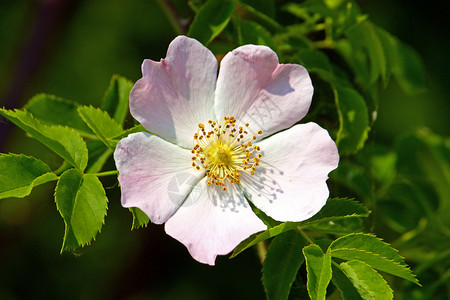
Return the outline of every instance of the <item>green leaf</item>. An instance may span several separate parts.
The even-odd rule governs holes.
[[[384,78],[384,83],[386,86],[391,73],[395,67],[397,63],[397,46],[395,38],[383,29],[373,25],[373,27],[381,43],[385,58],[386,66],[386,72]]]
[[[111,138],[109,141],[110,144],[115,147],[120,140],[126,137],[130,134],[132,133],[143,132],[143,131],[148,132],[141,124],[140,124],[133,126],[133,127],[123,131],[119,134]]]
[[[65,233],[61,252],[78,248],[88,244],[93,240],[101,229],[104,223],[104,218],[107,211],[107,199],[105,192],[101,183],[96,176],[82,173],[74,169],[70,169],[63,173],[58,182],[55,192],[55,199],[57,208],[64,220],[65,226]]]
[[[353,285],[352,283],[341,270],[341,269],[337,267],[334,265],[332,265],[332,282],[337,288],[341,293],[343,300],[357,300],[362,299],[358,291]]]
[[[148,224],[150,220],[148,216],[138,208],[137,207],[133,207],[129,209],[133,216],[132,230],[135,229],[137,229],[141,227],[147,227]]]
[[[102,103],[102,109],[109,113],[109,114],[119,125],[123,126],[128,110],[129,95],[132,87],[133,83],[125,78],[114,74],[104,95]]]
[[[393,299],[393,293],[390,287],[379,273],[375,271],[372,267],[365,263],[357,260],[353,260],[347,262],[341,263],[339,267],[347,277],[352,283],[359,293],[363,299],[379,299],[384,300]]]
[[[265,28],[258,24],[253,22],[240,19],[236,18],[237,29],[239,44],[244,45],[246,44],[265,45],[269,47],[275,51],[276,47],[269,32]]]
[[[33,187],[51,181],[56,180],[57,176],[53,173],[47,165],[41,161],[35,158],[23,155],[9,154],[0,154],[0,199],[12,197],[22,198],[30,194]]]
[[[44,94],[38,94],[29,101],[24,108],[43,124],[48,125],[60,125],[70,127],[76,129],[82,137],[94,137],[90,129],[80,117],[77,110],[80,104],[56,96]]]
[[[330,281],[332,276],[331,261],[331,257],[329,251],[324,254],[320,246],[313,244],[303,248],[303,253],[306,261],[307,277],[307,287],[309,295],[312,300],[324,300],[326,297],[326,290]]]
[[[60,126],[50,126],[44,125],[35,119],[32,115],[25,111],[19,110],[13,110],[0,109],[0,114],[28,133],[64,159],[78,170],[83,171],[87,165],[88,155],[86,144],[79,134],[73,129]]]
[[[205,45],[209,44],[227,25],[234,10],[234,5],[233,1],[227,0],[209,0],[202,7],[194,18],[187,35],[198,40]]]
[[[295,228],[300,224],[298,223],[290,222],[286,222],[270,228],[263,232],[258,234],[255,234],[243,241],[235,248],[230,258],[232,258],[236,256],[246,249],[256,244],[261,241],[274,237],[282,233]]]
[[[85,122],[107,147],[114,149],[115,145],[110,143],[109,139],[120,134],[123,130],[121,126],[117,122],[111,118],[107,112],[100,109],[89,106],[83,106],[78,108],[78,111],[80,115]]]
[[[365,52],[368,58],[368,63],[370,64],[369,73],[369,83],[371,84],[375,82],[380,76],[385,80],[387,74],[386,69],[386,61],[385,54],[383,50],[383,45],[378,36],[372,23],[367,21],[360,23],[353,26],[346,32],[346,34],[350,42],[356,47],[355,52],[358,49]]]
[[[365,142],[368,137],[368,133],[370,129],[369,125],[368,112],[366,104],[362,96],[355,89],[344,87],[337,87],[334,91],[335,95],[335,99],[339,114],[340,126],[337,136],[337,145],[341,154],[348,154],[353,153],[362,148]]]
[[[397,58],[398,58],[396,67],[393,72],[399,84],[405,92],[409,94],[414,95],[425,91],[427,87],[425,72],[423,63],[420,57],[416,51],[411,47],[401,41],[397,40]]]
[[[361,218],[345,218],[332,221],[327,221],[315,223],[304,227],[309,230],[320,231],[326,233],[335,235],[340,236],[356,232],[364,232],[365,228]]]
[[[277,236],[272,242],[271,242],[265,259],[263,263],[262,276],[263,284],[266,292],[267,298],[277,300],[288,299],[289,293],[298,271],[304,260],[302,253],[303,247],[307,246],[308,242],[299,232],[293,231],[289,231]]]
[[[397,250],[393,248],[388,244],[383,242],[381,239],[369,234],[356,233],[354,234],[350,234],[337,239],[330,245],[331,255],[333,257],[348,260],[356,259],[364,262],[376,269],[405,279],[417,284],[419,283],[408,267],[404,262],[404,259],[399,255]]]
[[[93,140],[91,141],[87,141],[87,145],[89,154],[89,158],[87,167],[85,173],[96,173],[101,171],[104,165],[113,152],[113,150],[105,146],[104,143],[98,140]]]
[[[351,199],[341,198],[334,198],[328,200],[325,206],[315,215],[311,218],[305,221],[301,222],[301,227],[306,228],[311,225],[321,222],[330,222],[334,221],[348,218],[363,217],[368,217],[370,212],[366,207],[359,203]]]
[[[235,0],[236,11],[240,18],[253,21],[263,26],[267,29],[273,32],[280,32],[284,30],[284,27],[278,23],[268,15],[261,11],[256,9],[252,6],[245,3],[243,3],[248,1],[243,1]],[[262,1],[257,1],[261,3]]]

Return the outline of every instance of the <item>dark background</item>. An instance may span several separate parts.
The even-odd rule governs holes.
[[[54,204],[51,184],[39,187],[26,199],[6,199],[0,201],[0,299],[242,299],[264,299],[264,294],[260,281],[260,264],[253,248],[231,260],[226,257],[219,257],[214,268],[193,261],[183,245],[164,234],[163,226],[151,225],[146,229],[131,231],[131,214],[120,206],[119,190],[113,177],[102,180],[109,199],[109,209],[102,232],[92,246],[86,247],[76,255],[59,253],[65,226]],[[164,56],[168,45],[175,35],[157,1],[120,0],[54,1],[0,1],[0,106],[19,108],[36,93],[47,93],[98,107],[112,74],[116,73],[135,81],[140,77],[140,66],[144,57],[158,60]],[[425,126],[442,135],[448,135],[449,121],[448,115],[449,75],[448,64],[449,42],[445,1],[367,0],[358,2],[373,22],[414,47],[422,57],[428,74],[429,91],[419,95],[405,95],[393,80],[381,96],[377,122],[371,132],[371,137],[389,146],[398,136]],[[37,142],[29,138],[17,128],[9,128],[5,120],[0,120],[0,152],[24,153],[44,160],[53,169],[59,166],[60,161]],[[106,169],[112,169],[114,165],[110,162]]]

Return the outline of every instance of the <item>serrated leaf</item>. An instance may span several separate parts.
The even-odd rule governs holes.
[[[51,181],[56,180],[57,176],[53,173],[47,165],[41,161],[35,158],[23,155],[9,154],[0,154],[0,199],[12,197],[22,198],[30,194],[33,187]]]
[[[348,154],[353,153],[362,148],[368,137],[368,133],[370,129],[369,124],[368,112],[366,104],[363,97],[354,89],[345,87],[338,87],[334,89],[336,105],[337,106],[340,123],[340,127],[337,136],[337,145],[341,154]]]
[[[80,117],[77,110],[79,106],[79,104],[75,102],[51,95],[43,94],[38,94],[31,99],[25,106],[24,108],[43,124],[48,125],[58,125],[70,127],[75,129],[79,132],[81,136],[88,137],[95,137],[90,129]]]
[[[268,300],[272,299],[279,300],[288,299],[289,293],[298,271],[304,261],[304,257],[302,254],[303,247],[307,246],[308,242],[299,232],[293,231],[288,231],[274,238],[274,239],[270,244],[266,257],[263,264],[262,275],[262,279]]]
[[[330,234],[341,236],[351,233],[358,232],[364,232],[365,230],[363,223],[361,218],[355,218],[349,217],[351,218],[346,218],[340,219],[333,221],[326,221],[315,223],[304,227],[310,230],[319,231]]]
[[[133,85],[133,83],[125,78],[114,74],[104,95],[102,103],[102,109],[106,111],[119,125],[123,126],[128,110],[129,95]]]
[[[334,221],[347,218],[362,217],[368,217],[370,212],[366,207],[359,203],[351,199],[341,198],[334,198],[328,200],[325,206],[315,215],[311,218],[305,221],[301,222],[301,227],[306,228],[311,225],[316,223],[323,222],[327,222]]]
[[[65,226],[65,233],[61,252],[75,249],[88,244],[93,240],[101,229],[104,223],[104,218],[107,211],[107,198],[103,186],[96,176],[88,174],[84,174],[74,169],[70,169],[63,173],[58,182],[55,192],[55,199],[57,208],[64,220]]]
[[[376,299],[384,300],[393,299],[393,293],[391,289],[381,275],[377,272],[369,265],[363,262],[356,260],[345,262],[340,264],[339,267],[347,277],[352,283],[357,290],[360,295],[363,299],[371,300]]]
[[[209,44],[227,25],[234,10],[234,5],[233,1],[227,0],[209,0],[203,5],[194,18],[187,35],[198,40],[205,45]]]
[[[148,224],[150,220],[148,216],[138,208],[136,207],[131,207],[133,208],[129,208],[129,209],[133,216],[132,228],[130,229],[137,229],[141,227],[146,227]]]
[[[295,228],[300,224],[298,223],[290,222],[286,222],[270,228],[263,232],[258,234],[255,234],[243,241],[235,248],[230,258],[233,258],[246,249],[256,244],[261,241],[274,237],[282,233]]]
[[[143,132],[143,131],[148,132],[141,124],[140,124],[133,126],[133,127],[123,131],[119,134],[111,138],[109,141],[110,144],[115,147],[119,141],[123,138],[127,137],[128,135],[132,133]]]
[[[95,108],[91,106],[83,106],[78,108],[78,111],[81,117],[91,129],[100,139],[107,147],[113,149],[116,147],[110,143],[110,139],[115,136],[119,134],[123,131],[122,127],[115,121],[111,118],[107,112],[98,108]]]
[[[330,281],[332,276],[331,261],[331,257],[329,251],[324,254],[322,250],[317,244],[312,244],[302,249],[306,261],[307,277],[307,287],[309,296],[313,300],[324,300],[326,297],[326,290]]]
[[[32,115],[25,111],[19,110],[13,110],[0,109],[0,114],[9,120],[53,151],[64,159],[73,166],[81,171],[85,169],[88,159],[88,153],[86,144],[79,134],[73,129],[60,126],[50,126],[44,125],[35,119]]]
[[[352,283],[346,276],[342,271],[342,270],[334,265],[332,265],[332,281],[333,285],[335,285],[340,292],[343,300],[357,300],[362,299],[359,293]]]
[[[369,234],[358,233],[354,234],[350,234],[337,239],[330,245],[331,255],[333,257],[348,260],[356,259],[364,262],[376,269],[402,278],[417,284],[419,283],[412,272],[404,262],[404,259],[399,255],[397,250],[391,247],[391,246],[375,236]]]

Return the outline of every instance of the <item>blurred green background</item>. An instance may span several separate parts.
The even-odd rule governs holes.
[[[255,299],[264,299],[264,293],[260,281],[260,264],[255,252],[251,250],[231,260],[226,257],[217,258],[216,268],[203,265],[193,260],[182,245],[165,234],[162,226],[153,225],[131,232],[131,214],[120,206],[120,193],[114,178],[102,179],[109,199],[109,210],[102,232],[92,246],[86,247],[76,255],[59,252],[64,231],[64,223],[56,209],[52,193],[53,186],[40,186],[26,199],[8,199],[0,201],[0,299]],[[158,1],[119,0],[65,1],[22,1],[0,1],[0,106],[19,108],[36,93],[47,93],[98,107],[112,75],[116,73],[135,81],[141,77],[140,66],[144,58],[158,60],[164,56],[168,45],[175,35]],[[449,44],[445,22],[446,17],[445,1],[366,0],[358,2],[373,22],[414,47],[422,57],[427,71],[429,89],[424,93],[416,95],[405,95],[393,80],[381,96],[377,121],[370,134],[371,141],[391,146],[398,137],[426,126],[438,134],[448,136],[450,125],[448,96],[450,95],[448,62]],[[40,158],[54,169],[59,166],[60,161],[17,128],[8,129],[6,121],[0,119],[0,152],[24,153]]]

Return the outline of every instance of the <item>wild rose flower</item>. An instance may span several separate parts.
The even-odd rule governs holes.
[[[147,214],[152,222],[158,224],[165,223],[165,231],[186,246],[193,257],[200,262],[214,265],[216,256],[228,254],[243,240],[252,234],[267,229],[266,225],[253,213],[248,201],[277,221],[302,221],[316,214],[326,202],[329,192],[326,182],[328,173],[337,167],[339,158],[336,146],[326,130],[313,123],[292,126],[307,114],[314,88],[305,67],[293,64],[279,64],[276,53],[266,46],[245,45],[230,52],[223,58],[217,77],[217,61],[212,53],[198,41],[180,35],[169,46],[166,58],[159,62],[144,60],[142,67],[143,77],[137,81],[130,94],[130,109],[132,116],[153,134],[143,132],[131,134],[119,142],[114,154],[122,191],[121,200],[123,207],[137,207]]]

